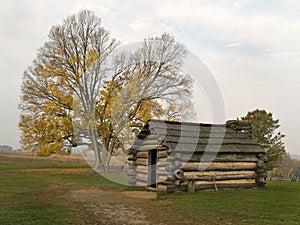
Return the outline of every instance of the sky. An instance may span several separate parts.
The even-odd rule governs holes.
[[[101,18],[103,27],[111,32],[111,36],[116,38],[124,45],[141,41],[145,38],[160,35],[166,32],[172,34],[176,40],[183,44],[205,64],[212,75],[221,93],[225,107],[225,119],[233,119],[243,116],[249,111],[259,108],[273,113],[274,118],[279,119],[281,127],[280,131],[286,135],[285,142],[287,151],[296,154],[300,154],[299,133],[300,118],[298,114],[300,107],[300,2],[295,0],[280,1],[276,0],[175,0],[153,1],[133,0],[71,0],[42,1],[34,0],[0,0],[0,127],[0,144],[12,145],[15,149],[19,147],[20,134],[17,127],[20,113],[18,109],[23,72],[32,64],[38,49],[47,39],[47,35],[51,27],[61,23],[64,18],[83,9],[93,10],[96,15]],[[211,122],[206,109],[197,109],[201,112],[197,119],[201,122]]]

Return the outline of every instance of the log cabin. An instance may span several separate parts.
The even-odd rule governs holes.
[[[129,184],[146,187],[150,190],[157,190],[169,192],[193,192],[208,189],[243,188],[264,188],[266,175],[266,164],[265,150],[261,148],[259,144],[252,139],[251,128],[250,124],[240,121],[232,120],[220,125],[214,124],[203,124],[180,122],[175,122],[156,120],[150,120],[144,126],[138,135],[129,152],[129,168],[128,172],[129,180]]]

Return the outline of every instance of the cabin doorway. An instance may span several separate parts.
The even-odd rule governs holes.
[[[157,149],[153,149],[153,150],[148,151],[148,187],[157,188]]]

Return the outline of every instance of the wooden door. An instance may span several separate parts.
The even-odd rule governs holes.
[[[152,150],[148,151],[148,186],[154,188],[158,187],[157,186],[157,149]]]

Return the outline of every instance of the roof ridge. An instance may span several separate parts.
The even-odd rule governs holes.
[[[175,121],[162,120],[156,119],[151,119],[146,122],[146,123],[155,122],[163,123],[168,124],[186,125],[194,126],[198,126],[213,127],[211,126],[216,127],[224,127],[224,128],[226,127],[226,123],[222,124],[218,124],[204,123],[187,122]]]

